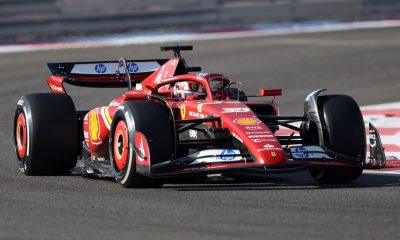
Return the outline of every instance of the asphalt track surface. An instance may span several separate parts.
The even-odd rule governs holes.
[[[88,179],[78,175],[64,176],[26,177],[17,169],[12,144],[12,120],[15,104],[21,95],[31,92],[48,92],[43,80],[49,75],[45,66],[45,62],[81,61],[117,59],[122,56],[130,58],[156,58],[164,56],[156,45],[149,45],[7,54],[0,55],[0,109],[1,115],[0,152],[0,239],[244,239],[400,239],[400,177],[364,174],[353,184],[318,186],[307,173],[270,176],[258,182],[246,183],[214,183],[168,184],[160,189],[124,189],[111,180]],[[190,64],[203,66],[204,70],[222,72],[242,82],[247,92],[255,92],[258,87],[282,87],[285,95],[278,98],[283,114],[301,114],[305,95],[314,89],[327,88],[333,93],[342,93],[351,95],[362,105],[399,101],[400,77],[400,28],[352,31],[195,42],[195,52],[184,54]],[[73,96],[80,99],[77,103],[78,108],[93,107],[111,100],[120,90],[100,90],[69,88]]]

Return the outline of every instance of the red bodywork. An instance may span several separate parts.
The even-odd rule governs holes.
[[[222,91],[212,88],[212,83],[220,83],[224,86],[235,83],[221,74],[193,73],[176,74],[177,69],[183,59],[175,57],[167,61],[150,74],[135,74],[135,81],[139,82],[134,90],[129,91],[114,99],[109,105],[95,108],[84,115],[83,124],[83,136],[91,156],[95,158],[109,158],[109,135],[113,117],[118,107],[126,101],[148,100],[150,95],[155,95],[163,97],[175,113],[175,120],[199,119],[212,116],[221,118],[221,127],[228,129],[229,133],[246,147],[253,160],[249,161],[206,163],[189,167],[183,167],[177,171],[195,171],[201,169],[215,169],[246,166],[253,167],[271,165],[282,166],[293,162],[288,156],[274,134],[261,120],[257,118],[257,114],[278,116],[279,112],[278,106],[274,101],[275,96],[283,94],[281,89],[261,89],[260,96],[274,96],[267,101],[250,101],[242,102],[232,99]],[[189,100],[173,98],[171,90],[167,87],[182,81],[186,81],[198,83],[204,86],[206,93],[205,99],[199,100]],[[46,81],[53,93],[66,94],[63,84],[67,79],[62,76],[52,76]],[[111,77],[97,76],[75,76],[73,81],[84,83],[99,82],[103,80],[121,82],[122,77]],[[331,160],[324,163],[340,165],[345,164]],[[137,164],[142,164],[137,159]],[[256,114],[253,110],[258,109]]]

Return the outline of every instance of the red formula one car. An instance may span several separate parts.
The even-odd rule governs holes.
[[[254,173],[262,174],[283,173],[306,170],[319,182],[349,182],[357,179],[365,168],[382,168],[386,162],[384,152],[377,130],[370,124],[370,156],[366,156],[366,137],[363,119],[357,104],[351,97],[343,95],[319,95],[323,90],[313,91],[306,97],[303,116],[280,116],[278,106],[273,99],[282,93],[281,89],[261,89],[259,95],[249,96],[235,86],[235,82],[221,74],[202,73],[200,67],[189,67],[179,53],[184,50],[192,50],[191,46],[160,47],[162,51],[174,51],[174,57],[170,59],[146,60],[126,60],[122,58],[118,61],[66,63],[51,63],[47,65],[53,75],[46,81],[53,93],[40,93],[25,95],[18,102],[15,114],[14,129],[14,143],[19,168],[27,175],[65,174],[78,167],[88,174],[112,176],[124,187],[158,187],[168,178],[216,174],[227,174]],[[110,104],[87,111],[76,111],[73,101],[63,88],[64,83],[80,86],[97,87],[127,87],[128,91],[113,100]],[[285,136],[275,134],[279,127],[289,128],[298,133]]]

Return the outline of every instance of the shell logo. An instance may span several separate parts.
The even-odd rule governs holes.
[[[202,112],[202,108],[204,104],[200,103],[201,104],[198,104],[197,108],[198,112],[202,113],[200,112]]]
[[[92,111],[89,117],[89,128],[91,136],[92,141],[99,141],[99,124],[98,117],[95,111]]]
[[[258,119],[254,118],[238,118],[233,121],[233,122],[240,125],[258,125],[262,122]]]

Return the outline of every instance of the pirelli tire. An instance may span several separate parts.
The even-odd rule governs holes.
[[[354,163],[359,163],[365,159],[366,155],[366,139],[364,123],[362,115],[358,105],[353,98],[345,95],[326,95],[317,98],[317,103],[321,120],[324,126],[324,140],[327,148],[341,154],[357,158]],[[314,179],[321,183],[344,183],[353,181],[359,178],[363,171],[362,167],[353,167],[346,166],[319,170],[312,170],[311,173]]]
[[[77,160],[79,148],[79,143],[78,126],[75,107],[73,102],[70,96],[62,94],[44,93],[35,93],[22,96],[18,102],[15,113],[14,122],[14,143],[17,159],[18,166],[23,173],[27,175],[52,175],[67,174],[75,167]]]
[[[113,170],[116,181],[126,188],[154,188],[161,187],[163,183],[160,180],[141,174],[137,171],[136,160],[137,155],[133,147],[135,146],[135,133],[139,133],[144,135],[146,140],[149,152],[147,157],[150,161],[152,165],[169,160],[173,157],[174,141],[174,130],[171,123],[170,114],[167,108],[158,102],[150,101],[131,101],[123,104],[118,108],[113,118],[110,135],[110,141],[109,148],[111,165]]]

